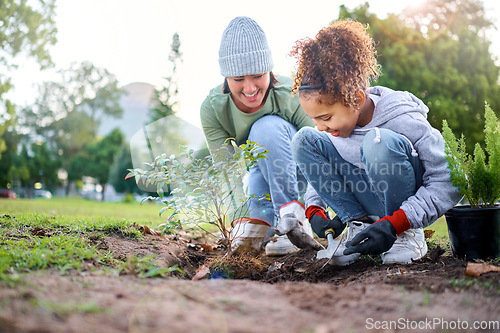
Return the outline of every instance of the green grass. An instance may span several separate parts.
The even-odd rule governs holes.
[[[139,224],[146,224],[153,227],[164,222],[164,218],[159,216],[159,212],[162,206],[151,203],[146,203],[142,205],[137,202],[128,203],[104,202],[94,201],[77,198],[54,198],[50,199],[0,199],[0,214],[8,214],[31,213],[79,218],[85,217],[122,219]],[[78,223],[77,219],[74,223]]]
[[[441,217],[435,222],[429,226],[425,228],[431,230],[435,231],[433,238],[442,239],[449,239],[448,231],[446,221],[444,216],[442,217]]]
[[[3,232],[0,236],[0,243],[2,246],[0,249],[0,271],[5,271],[9,269],[17,271],[21,271],[33,269],[46,269],[50,267],[59,269],[64,272],[69,269],[80,269],[84,261],[93,259],[95,260],[104,261],[105,257],[99,253],[94,247],[90,246],[84,238],[78,236],[63,234],[55,235],[48,237],[29,237],[23,234],[24,238],[13,237],[9,234]]]
[[[178,268],[159,268],[148,258],[128,258],[125,262],[114,259],[109,253],[98,251],[92,241],[113,233],[139,240],[142,236],[136,225],[147,225],[154,228],[165,221],[157,215],[161,207],[154,204],[95,202],[83,199],[67,198],[56,198],[47,200],[13,199],[0,200],[0,280],[12,284],[18,280],[18,274],[32,270],[54,269],[64,274],[67,270],[83,270],[100,268],[111,269],[117,274],[134,274],[141,278],[162,276]]]

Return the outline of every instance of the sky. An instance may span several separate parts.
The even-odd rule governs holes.
[[[222,1],[214,0],[58,0],[55,20],[58,29],[57,42],[50,50],[56,69],[67,68],[73,62],[91,61],[96,67],[104,67],[116,76],[121,86],[136,82],[146,82],[158,87],[165,83],[164,77],[171,75],[171,65],[168,59],[173,34],[178,32],[181,42],[182,62],[178,69],[179,97],[178,115],[200,128],[199,108],[210,89],[221,83],[223,79],[219,72],[218,55],[220,39],[225,28],[234,17],[244,15],[255,19],[266,33],[275,64],[273,72],[282,75],[290,75],[294,69],[294,60],[287,55],[297,40],[313,36],[322,28],[338,17],[339,6],[343,4],[352,9],[366,1],[362,0],[337,1],[333,0],[284,0]],[[36,83],[56,79],[52,70],[41,72],[35,61],[22,59],[18,70],[12,73],[14,88],[8,95],[18,106],[32,103],[36,95]],[[422,0],[369,0],[370,10],[383,18],[388,12],[399,13],[410,5],[416,6]],[[496,0],[483,0],[487,15],[500,29],[500,3]],[[500,59],[500,31],[496,30],[491,36],[493,53]]]

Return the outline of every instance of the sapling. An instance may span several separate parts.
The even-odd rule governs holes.
[[[489,105],[485,102],[485,125],[484,129],[485,141],[485,151],[478,142],[475,144],[474,155],[472,156],[466,152],[466,147],[465,138],[463,134],[457,139],[448,125],[447,121],[443,119],[443,137],[445,141],[445,151],[452,184],[457,187],[461,195],[463,195],[472,207],[493,207],[500,198],[500,125],[494,112]]]
[[[269,152],[250,140],[238,147],[231,139],[231,145],[211,152],[209,156],[200,159],[195,157],[194,150],[183,147],[184,151],[179,157],[162,154],[156,157],[154,163],[146,163],[150,170],[136,169],[130,169],[127,178],[135,177],[137,183],[141,182],[145,185],[152,184],[156,185],[158,196],[149,196],[143,199],[142,202],[149,200],[162,203],[164,207],[160,209],[160,215],[168,209],[171,213],[163,227],[162,233],[173,231],[180,228],[184,229],[199,228],[210,233],[212,232],[204,227],[208,224],[214,225],[222,236],[223,243],[227,245],[229,255],[231,251],[231,240],[230,222],[243,217],[247,217],[248,211],[247,204],[250,199],[262,200],[267,198],[245,194],[242,185],[244,176],[259,159],[263,158]],[[164,197],[164,187],[169,184],[173,189],[170,197]]]

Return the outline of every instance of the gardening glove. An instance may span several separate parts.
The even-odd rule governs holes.
[[[342,254],[347,255],[354,253],[369,254],[377,255],[387,251],[390,249],[396,240],[398,235],[411,228],[411,226],[403,210],[399,209],[390,216],[386,216],[372,224],[354,237],[351,241],[346,243],[346,248]]]
[[[299,221],[297,217],[293,214],[289,213],[282,216],[275,230],[275,233],[279,235],[284,235],[288,233],[292,230],[298,228],[299,228]]]
[[[306,210],[305,214],[311,224],[312,230],[319,236],[317,237],[326,238],[326,232],[331,232],[334,238],[341,234],[344,229],[346,225],[342,222],[338,216],[333,219],[328,218],[325,211],[322,207],[318,206],[309,206]]]
[[[301,222],[297,220],[298,222],[298,226],[292,229],[286,234],[291,243],[300,248],[308,248],[310,247],[316,250],[322,249],[322,246],[310,235],[305,231]],[[297,218],[290,213],[289,216],[285,215],[284,218],[288,219],[293,218]]]
[[[297,201],[293,201],[280,206],[280,220],[274,232],[279,235],[287,235],[288,239],[296,246],[300,248],[306,248],[311,247],[317,250],[322,248],[321,244],[314,240],[312,236],[312,231],[305,217],[304,207],[303,204]]]

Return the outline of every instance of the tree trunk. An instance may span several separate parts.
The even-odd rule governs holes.
[[[71,185],[71,181],[69,180],[67,180],[67,183],[65,187],[65,196],[68,197],[69,195]]]
[[[104,202],[105,200],[105,189],[107,184],[105,183],[103,184],[101,184],[102,190],[102,194],[101,201]]]

